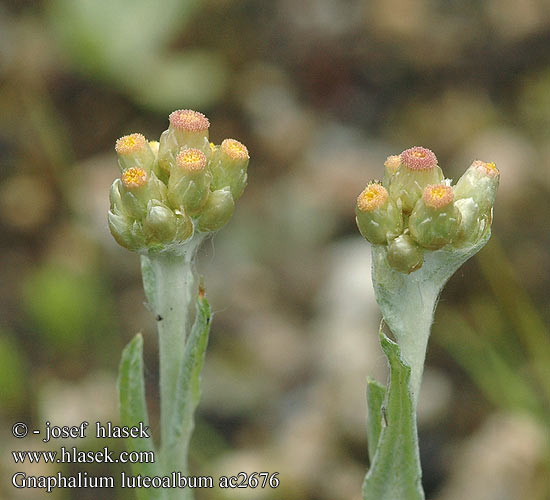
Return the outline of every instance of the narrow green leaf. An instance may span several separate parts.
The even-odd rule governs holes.
[[[199,295],[197,299],[197,306],[196,318],[190,335],[187,341],[182,365],[176,389],[172,429],[172,438],[168,445],[169,449],[165,450],[167,457],[172,457],[186,467],[186,463],[189,445],[194,426],[194,413],[201,396],[200,384],[201,378],[201,372],[204,362],[211,324],[211,311],[207,299]]]
[[[381,330],[380,337],[382,348],[388,359],[390,367],[390,380],[384,404],[385,410],[382,427],[373,460],[363,486],[363,500],[424,500],[424,495],[421,484],[421,472],[416,429],[416,420],[412,398],[409,388],[411,369],[402,360],[399,346],[388,338]]]
[[[367,380],[367,403],[368,407],[367,426],[368,450],[370,462],[373,463],[375,451],[377,446],[382,428],[382,406],[385,396],[385,387],[383,386],[375,380],[369,377]]]
[[[149,425],[148,413],[146,404],[143,374],[143,361],[142,357],[143,339],[141,334],[137,334],[128,345],[124,348],[120,364],[118,382],[121,424],[130,427],[138,425],[141,421],[145,427]],[[132,464],[132,473],[150,476],[158,475],[157,459],[153,443],[151,438],[128,438],[126,442],[128,452],[153,452],[155,459],[155,463],[138,463]],[[167,498],[164,489],[136,489],[137,498],[141,500],[160,499]]]

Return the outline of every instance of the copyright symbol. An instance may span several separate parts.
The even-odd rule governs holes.
[[[28,428],[26,424],[21,422],[18,422],[13,425],[12,429],[12,433],[14,437],[19,438],[23,438],[27,436],[28,432]]]

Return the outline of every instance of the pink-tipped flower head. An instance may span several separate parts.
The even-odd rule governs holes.
[[[176,129],[188,132],[206,132],[209,128],[210,124],[208,118],[203,114],[199,112],[187,109],[188,110],[176,110],[169,115],[170,126]]]
[[[222,142],[221,147],[222,151],[230,158],[234,160],[244,161],[249,159],[249,154],[247,149],[245,145],[236,140],[232,139],[226,139]]]
[[[373,182],[366,187],[357,198],[357,208],[363,212],[371,212],[385,204],[388,198],[388,191],[380,184]]]
[[[452,202],[454,198],[453,191],[451,187],[444,184],[438,184],[434,185],[428,185],[424,190],[422,198],[425,204],[429,207],[436,209],[440,209],[448,205]]]
[[[489,177],[499,177],[500,173],[494,162],[485,162],[477,160],[472,163],[472,167],[482,172]]]
[[[127,135],[120,138],[116,141],[115,148],[116,152],[120,155],[127,155],[139,152],[145,148],[147,144],[145,137],[139,133],[135,133],[133,134]]]
[[[139,167],[130,167],[123,172],[121,178],[123,184],[126,189],[131,190],[137,189],[146,185],[148,180],[148,176],[146,171]]]
[[[184,149],[177,155],[176,160],[177,165],[182,169],[188,172],[199,172],[203,170],[206,166],[207,161],[205,156],[203,152],[198,149],[194,148],[188,148]]]
[[[426,148],[418,146],[416,146],[402,152],[400,156],[401,163],[411,170],[430,170],[436,167],[438,163],[436,155],[430,150]]]

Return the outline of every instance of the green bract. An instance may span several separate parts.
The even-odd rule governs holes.
[[[248,151],[244,145],[233,139],[225,139],[219,147],[208,142],[209,121],[203,114],[191,110],[178,110],[171,113],[169,128],[161,135],[160,142],[148,142],[143,135],[136,133],[122,137],[115,143],[122,178],[114,180],[110,193],[109,227],[115,240],[127,249],[145,254],[162,251],[174,251],[195,234],[202,235],[219,230],[229,219],[233,213],[234,203],[242,194],[247,182]]]

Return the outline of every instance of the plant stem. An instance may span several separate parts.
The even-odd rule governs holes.
[[[202,242],[203,237],[195,237],[178,253],[166,252],[142,256],[142,271],[145,291],[157,322],[159,339],[161,426],[161,447],[160,452],[163,472],[168,473],[178,470],[187,475],[187,449],[176,445],[174,431],[175,396],[182,367],[186,342],[192,323],[192,315],[197,293],[197,282],[194,261],[198,248]]]
[[[398,292],[402,299],[393,303],[391,310],[384,313],[384,319],[400,346],[402,358],[411,369],[410,384],[410,390],[414,409],[416,409],[420,390],[428,341],[433,320],[435,307],[439,294],[439,287],[429,286],[410,276],[408,280],[403,280]]]
[[[416,409],[421,382],[427,345],[434,313],[435,305],[441,287],[425,279],[424,268],[409,275],[405,275],[392,270],[388,265],[383,248],[373,246],[373,279],[376,295],[385,321],[400,346],[402,358],[411,369],[410,384],[409,388],[412,398],[413,408]]]
[[[410,274],[405,274],[395,271],[388,265],[385,248],[379,244],[372,247],[372,278],[377,301],[381,309],[384,320],[394,335],[401,349],[401,355],[411,369],[410,390],[415,409],[417,404],[421,382],[427,345],[438,297],[446,282],[462,264],[481,249],[489,239],[490,231],[477,244],[461,249],[443,249],[427,253],[422,268]]]
[[[436,305],[440,292],[447,281],[464,262],[482,248],[490,236],[489,230],[483,238],[474,245],[459,249],[443,249],[426,253],[422,268],[407,275],[391,268],[386,257],[387,249],[382,245],[372,245],[372,277],[376,298],[383,316],[397,343],[393,342],[381,332],[381,343],[390,365],[389,383],[382,403],[382,389],[369,381],[369,421],[367,427],[370,441],[369,450],[371,466],[364,482],[363,500],[424,500],[421,482],[421,470],[418,443],[416,413],[427,345]]]

